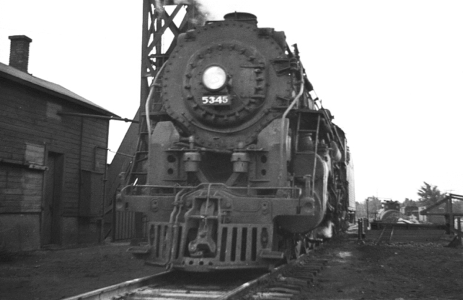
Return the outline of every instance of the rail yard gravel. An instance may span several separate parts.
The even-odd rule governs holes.
[[[351,236],[344,235],[338,237],[311,254],[316,259],[325,259],[329,261],[325,268],[297,299],[463,299],[463,249],[445,247],[449,240],[444,240],[434,243],[403,243],[375,245],[368,240],[363,243]],[[10,253],[0,252],[0,299],[37,299],[60,299],[124,281],[149,275],[163,271],[165,269],[144,265],[141,261],[134,259],[126,252],[128,244],[108,244],[92,247],[57,250],[44,250],[27,253]]]

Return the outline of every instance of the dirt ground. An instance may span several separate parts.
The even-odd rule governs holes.
[[[446,241],[435,243],[384,244],[377,246],[367,240],[364,244],[351,237],[345,236],[333,241],[315,253],[317,257],[329,259],[328,266],[317,278],[303,298],[310,299],[463,299],[463,248],[452,248],[444,247]],[[128,244],[109,244],[84,248],[38,251],[31,253],[0,255],[0,299],[34,300],[49,299],[60,299],[131,279],[142,277],[163,271],[163,269],[145,265],[140,261],[132,258],[126,251]]]
[[[66,298],[107,286],[125,281],[150,275],[163,271],[164,269],[146,265],[141,261],[133,258],[126,251],[130,244],[111,244],[81,248],[58,250],[46,250],[14,255],[10,253],[6,255],[0,252],[0,300],[50,300]]]
[[[330,260],[327,267],[316,279],[303,299],[392,299],[396,300],[413,299],[463,299],[463,248],[448,248],[449,239],[445,239],[432,243],[398,243],[375,245],[370,239],[361,244],[354,238],[350,238],[346,237],[331,242],[329,246],[321,248],[314,256]]]

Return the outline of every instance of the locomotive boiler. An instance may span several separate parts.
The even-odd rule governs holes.
[[[118,206],[129,211],[142,212],[146,219],[146,241],[128,249],[150,263],[182,270],[198,272],[235,269],[271,268],[282,261],[293,258],[310,239],[323,232],[328,235],[344,228],[355,207],[353,192],[352,164],[344,131],[333,123],[330,111],[320,107],[299,57],[297,47],[291,48],[287,45],[284,33],[270,28],[258,28],[255,15],[245,13],[232,13],[225,16],[225,21],[211,21],[179,36],[175,49],[154,80],[146,104],[146,118],[149,137],[148,162],[145,166],[148,176],[143,184],[135,183],[125,186],[118,196]]]

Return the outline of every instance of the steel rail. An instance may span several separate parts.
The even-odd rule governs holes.
[[[148,285],[153,282],[171,272],[169,271],[153,275],[136,279],[131,280],[117,284],[92,291],[75,296],[63,299],[64,300],[96,300],[111,299],[115,299],[138,288]]]
[[[153,299],[167,299],[171,300],[186,299],[192,300],[197,299],[228,299],[228,295],[235,295],[237,289],[242,290],[241,286],[251,286],[256,282],[261,282],[261,280],[251,279],[251,285],[242,284],[242,280],[240,283],[230,284],[228,279],[225,284],[208,283],[204,285],[193,283],[185,283],[184,274],[179,277],[175,277],[175,271],[168,271],[151,276],[132,280],[111,286],[92,291],[65,299],[63,300],[106,300]]]
[[[221,283],[211,281],[211,279],[202,279],[200,283],[194,281],[190,274],[180,274],[173,271],[168,271],[145,277],[131,280],[64,299],[65,300],[104,300],[155,299],[217,299],[224,300],[241,299],[252,290],[256,293],[256,289],[266,289],[269,283],[282,280],[288,284],[296,282],[306,282],[311,279],[311,273],[313,269],[313,263],[310,254],[313,250],[309,250],[306,254],[301,255],[297,258],[272,270],[271,272],[260,275],[255,274],[246,276],[237,282],[232,280],[227,276],[225,282],[222,277]],[[308,268],[311,270],[303,271]],[[315,246],[314,250],[319,247]]]
[[[324,259],[322,264],[318,259],[313,260],[311,255],[312,251],[316,251],[324,243],[314,244],[314,248],[287,263],[276,268],[269,273],[263,275],[251,281],[245,283],[224,295],[220,300],[260,299],[291,299],[296,295],[292,294],[294,284],[303,286],[312,281],[314,276],[321,271],[328,261]],[[280,282],[280,292],[273,292],[271,286],[275,284],[275,282]],[[264,292],[268,296],[263,296]],[[285,290],[282,294],[281,290]],[[270,287],[270,292],[268,291]]]

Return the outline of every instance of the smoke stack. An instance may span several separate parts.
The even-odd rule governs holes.
[[[28,72],[29,49],[29,45],[33,40],[24,35],[16,35],[14,36],[9,36],[10,41],[11,40],[9,65],[24,72]]]
[[[232,20],[239,21],[255,25],[257,25],[257,17],[254,15],[250,13],[240,12],[232,12],[234,13],[229,13],[224,16],[224,19],[227,20]]]

